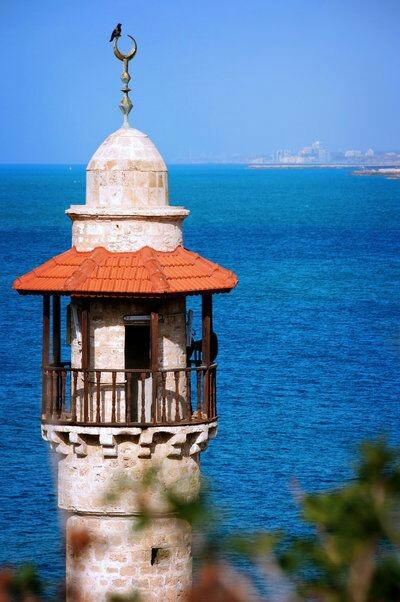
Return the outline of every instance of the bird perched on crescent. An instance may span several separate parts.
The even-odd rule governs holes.
[[[121,30],[122,24],[118,23],[112,33],[109,41],[112,42],[115,38],[119,38],[121,35]]]

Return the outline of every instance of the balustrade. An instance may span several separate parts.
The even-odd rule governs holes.
[[[216,418],[216,364],[209,366],[201,366],[182,368],[153,370],[127,369],[123,370],[111,369],[77,369],[65,365],[44,367],[43,374],[42,421],[47,422],[77,425],[105,425],[122,426],[176,424],[207,421]]]

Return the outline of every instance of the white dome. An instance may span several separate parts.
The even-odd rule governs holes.
[[[134,128],[121,128],[108,136],[93,155],[87,167],[87,171],[98,170],[128,170],[151,171],[168,171],[162,157],[153,143],[147,135]]]
[[[123,127],[107,137],[94,154],[87,167],[87,192],[86,203],[88,207],[109,208],[141,208],[163,206],[168,205],[168,182],[167,169],[162,157],[153,143],[147,135],[133,128],[127,128]]]

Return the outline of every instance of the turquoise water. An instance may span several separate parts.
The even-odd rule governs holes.
[[[185,223],[185,246],[235,271],[241,282],[231,295],[218,295],[215,301],[215,326],[220,342],[218,383],[219,435],[203,456],[203,471],[212,481],[217,503],[228,510],[227,527],[252,529],[281,527],[294,532],[302,529],[293,497],[293,481],[304,491],[333,487],[351,476],[351,462],[357,442],[385,431],[393,442],[400,442],[399,366],[400,354],[400,181],[353,177],[348,170],[300,170],[252,171],[242,167],[174,166],[170,168],[171,203],[184,205],[192,211]],[[9,289],[14,278],[70,246],[70,222],[63,212],[71,204],[84,202],[85,171],[82,166],[1,166],[0,171],[0,221],[3,262],[2,281],[1,394],[0,417],[2,428],[0,443],[0,563],[34,560],[49,579],[62,575],[61,547],[50,457],[39,430],[40,396],[41,302],[36,297],[21,297]]]

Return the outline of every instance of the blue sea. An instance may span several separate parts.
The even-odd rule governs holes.
[[[303,530],[293,490],[314,491],[332,488],[351,478],[357,443],[385,432],[392,443],[400,443],[400,180],[352,176],[347,169],[250,170],[243,166],[170,166],[170,204],[183,205],[192,211],[185,223],[185,246],[237,272],[239,285],[231,294],[215,296],[215,329],[219,337],[218,399],[219,433],[202,457],[203,472],[212,484],[216,503],[226,512],[226,528],[252,530],[281,528],[293,533]],[[71,246],[71,222],[63,213],[72,204],[85,202],[85,170],[83,166],[0,166],[0,192],[2,269],[0,363],[2,369],[0,417],[0,564],[34,561],[47,579],[60,579],[63,573],[62,544],[54,488],[54,469],[49,450],[40,437],[41,298],[19,296],[10,289],[13,279]]]

